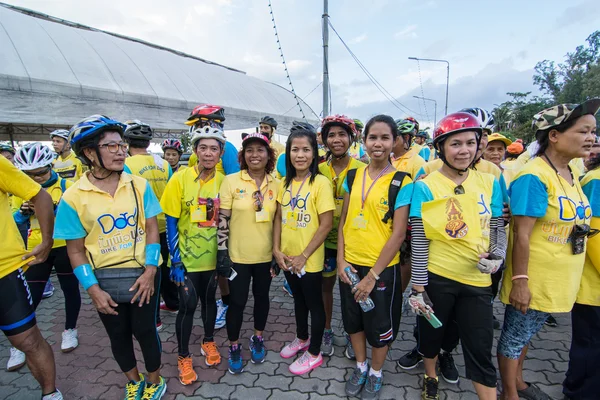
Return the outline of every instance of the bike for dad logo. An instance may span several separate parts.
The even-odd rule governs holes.
[[[137,208],[135,208],[132,213],[127,212],[121,213],[117,216],[110,214],[104,214],[98,217],[97,221],[102,232],[98,239],[98,243],[101,254],[105,254],[111,252],[131,248],[136,237],[136,229],[138,232],[136,241],[141,242],[143,239],[144,230],[138,226],[138,221]]]

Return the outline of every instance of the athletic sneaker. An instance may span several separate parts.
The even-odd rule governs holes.
[[[164,301],[161,301],[160,306],[160,310],[161,310],[166,312],[175,314],[178,313],[178,309],[172,309],[168,307]]]
[[[438,378],[430,378],[425,375],[424,378],[423,388],[421,398],[423,400],[439,400],[439,396],[438,389],[439,383]]]
[[[257,336],[253,335],[250,339],[249,347],[251,352],[251,359],[252,363],[256,364],[260,364],[264,362],[266,355],[266,349],[264,345],[263,336]]]
[[[439,354],[438,361],[439,359],[439,367],[440,373],[445,381],[449,383],[457,383],[459,380],[459,374],[454,362],[452,354],[448,352],[444,352]]]
[[[283,285],[282,288],[282,289],[285,293],[291,297],[293,297],[293,294],[291,288],[286,280]]]
[[[228,369],[231,374],[238,374],[243,372],[243,363],[241,355],[241,345],[233,345],[229,347],[228,365]]]
[[[424,360],[421,355],[415,347],[413,350],[403,356],[397,361],[397,365],[402,369],[406,370],[410,370],[414,368]]]
[[[379,377],[369,374],[368,378],[363,389],[361,397],[362,400],[374,400],[379,399],[379,393],[381,389],[383,382],[383,374]]]
[[[140,379],[138,382],[132,381],[128,382],[125,387],[125,400],[140,400],[144,391],[145,385],[145,379],[143,375],[139,374]]]
[[[46,395],[45,394],[42,398],[42,400],[63,400],[63,397],[61,392],[57,389],[55,389],[57,390],[53,393]]]
[[[61,350],[64,354],[72,351],[78,347],[78,333],[77,329],[70,329],[63,331],[62,336]]]
[[[555,318],[550,314],[549,314],[545,322],[545,325],[551,327],[557,327],[558,325],[558,324]]]
[[[292,373],[298,375],[302,375],[307,373],[321,365],[323,361],[322,355],[319,353],[318,357],[313,357],[307,350],[304,354],[290,365],[289,370]]]
[[[25,353],[11,346],[10,351],[10,357],[7,363],[6,369],[10,372],[18,370],[26,364],[26,357]]]
[[[148,384],[147,381],[141,400],[158,400],[162,398],[166,391],[167,387],[166,381],[161,375],[159,384]]]
[[[350,337],[345,331],[344,334],[346,338],[347,343],[346,344],[346,348],[344,352],[345,357],[349,359],[350,360],[356,360],[355,353],[353,349]]]
[[[54,293],[54,287],[51,281],[49,279],[46,283],[42,296],[42,300],[43,299],[51,297]]]
[[[334,353],[333,340],[334,336],[333,331],[330,329],[324,331],[323,336],[321,348],[321,354],[325,356],[332,356]]]
[[[228,308],[228,306],[223,303],[221,298],[220,299],[216,301],[217,309],[216,319],[215,324],[215,329],[220,329],[224,327],[226,323],[226,315]]]
[[[199,378],[193,368],[192,356],[191,354],[186,357],[178,356],[178,362],[179,380],[182,385],[187,385],[191,384]]]
[[[205,362],[207,366],[212,366],[220,364],[221,360],[221,356],[220,355],[216,344],[214,340],[213,341],[203,342],[201,346],[201,352],[205,357]]]
[[[159,332],[162,331],[163,327],[163,325],[162,321],[158,321],[156,325],[156,329],[158,333]]]
[[[356,396],[360,393],[364,385],[367,380],[368,374],[368,365],[367,368],[363,373],[359,367],[355,368],[350,378],[345,385],[345,391],[347,395],[351,397]]]
[[[281,350],[280,355],[283,358],[290,358],[296,356],[298,352],[307,350],[310,344],[310,339],[303,343],[296,337],[293,342],[292,342],[287,345]]]

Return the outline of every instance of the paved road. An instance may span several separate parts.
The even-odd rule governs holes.
[[[326,359],[323,365],[306,377],[293,376],[287,369],[291,361],[280,358],[278,353],[285,343],[292,340],[295,335],[292,300],[281,291],[282,276],[273,281],[271,292],[271,308],[265,338],[269,352],[263,365],[248,364],[243,374],[234,377],[226,371],[226,331],[222,328],[216,335],[224,362],[217,368],[205,367],[200,356],[195,358],[195,364],[201,383],[183,387],[177,379],[177,347],[174,324],[175,315],[163,314],[164,329],[160,334],[163,345],[163,374],[168,382],[168,393],[164,399],[274,399],[278,400],[335,399],[344,398],[344,383],[355,364],[344,357],[339,298],[335,298],[333,325],[336,336],[335,355]],[[57,384],[67,399],[123,399],[125,379],[112,357],[109,342],[103,327],[87,295],[83,293],[84,302],[78,324],[80,345],[73,353],[65,354],[60,353],[60,341],[64,322],[63,299],[57,280],[52,277],[57,289],[53,297],[42,301],[37,314],[38,324],[55,351],[57,370]],[[526,365],[525,379],[537,384],[555,399],[562,399],[561,385],[567,365],[571,334],[569,314],[556,315],[559,324],[557,328],[544,327],[533,342]],[[414,316],[404,313],[400,331],[384,367],[385,381],[381,399],[419,399],[423,371],[421,366],[409,372],[399,370],[394,361],[415,345],[412,335]],[[41,391],[26,367],[18,372],[0,372],[0,398],[15,400],[39,400]],[[441,382],[442,399],[476,399],[472,384],[464,378],[456,386]],[[250,299],[242,329],[244,359],[249,360],[247,340],[252,333],[252,299]],[[193,353],[200,354],[201,323],[198,311],[190,345]],[[0,365],[5,367],[9,354],[8,342],[3,335],[0,340]],[[459,347],[455,358],[460,374],[464,377],[464,361]],[[496,304],[496,315],[501,319],[503,315],[501,304]],[[143,360],[138,350],[138,360]]]

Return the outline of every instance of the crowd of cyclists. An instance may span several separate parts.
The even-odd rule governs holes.
[[[28,143],[17,149],[8,144],[0,144],[0,226],[4,235],[0,260],[0,327],[13,346],[6,370],[15,371],[26,363],[41,387],[43,400],[63,399],[55,385],[54,353],[37,328],[35,313],[54,268],[64,296],[65,324],[60,351],[69,352],[78,348],[77,320],[81,306],[80,284],[87,292],[109,337],[113,355],[125,377],[125,399],[160,399],[168,389],[161,372],[160,312],[176,313],[179,380],[183,386],[197,382],[196,353],[209,368],[222,362],[214,330],[226,326],[228,343],[227,370],[234,375],[265,361],[271,281],[283,271],[286,291],[292,297],[297,336],[279,351],[294,375],[306,375],[334,354],[332,322],[335,286],[338,281],[347,358],[357,362],[345,385],[345,395],[377,400],[384,381],[383,366],[399,329],[404,293],[410,285],[408,304],[416,316],[414,331],[416,347],[396,361],[402,371],[424,365],[421,399],[440,399],[438,372],[449,384],[460,379],[451,353],[461,342],[467,375],[480,399],[496,399],[498,379],[493,359],[494,329],[502,329],[497,347],[502,399],[550,399],[539,387],[524,381],[523,372],[528,347],[544,324],[556,325],[551,313],[572,313],[572,339],[563,393],[570,400],[597,399],[600,383],[600,219],[600,160],[595,115],[600,108],[600,98],[577,105],[560,104],[533,115],[535,141],[526,146],[520,138],[514,142],[494,129],[493,115],[480,108],[464,109],[441,118],[430,136],[413,117],[395,120],[387,115],[375,115],[365,124],[342,115],[326,116],[318,128],[306,122],[294,122],[283,145],[274,140],[278,122],[268,115],[261,119],[255,132],[243,134],[240,151],[224,135],[225,109],[205,103],[194,108],[185,123],[190,127],[192,155],[187,166],[180,165],[184,147],[177,138],[162,142],[163,158],[148,152],[154,130],[138,119],[123,123],[100,114],[85,118],[68,130],[56,130],[50,134],[54,152],[41,143]],[[240,338],[243,317],[252,290],[254,335]],[[189,343],[199,304],[203,331],[202,343]],[[493,303],[496,295],[506,307],[502,323],[494,316]],[[140,347],[146,372],[141,374],[134,350],[134,336]],[[250,361],[242,358],[244,345],[250,350]]]

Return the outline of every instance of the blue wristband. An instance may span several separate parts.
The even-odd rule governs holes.
[[[153,266],[158,267],[160,258],[161,249],[161,245],[158,243],[150,243],[152,244],[147,244],[145,248],[146,256],[146,263],[145,261],[146,266]]]
[[[74,273],[86,291],[90,287],[98,283],[98,282],[92,269],[90,264],[82,264],[74,269]]]

